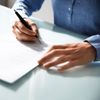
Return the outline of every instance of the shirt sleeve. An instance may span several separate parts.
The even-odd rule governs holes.
[[[91,36],[88,38],[84,40],[87,41],[96,49],[96,60],[100,60],[100,34],[95,35]]]
[[[17,10],[23,17],[26,17],[31,16],[32,12],[34,11],[34,12],[39,10],[41,7],[44,0],[17,0],[12,8],[13,9]]]

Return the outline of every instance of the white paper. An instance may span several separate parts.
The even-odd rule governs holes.
[[[76,41],[80,41],[80,40],[73,37],[69,35],[59,33],[50,31],[48,30],[43,29],[39,29],[40,35],[40,41],[36,41],[35,43],[26,42],[22,42],[18,41],[12,33],[6,34],[1,34],[0,47],[0,79],[8,82],[11,83],[15,82],[15,81],[24,75],[31,70],[36,66],[38,65],[37,60],[39,60],[43,54],[47,51],[47,48],[55,44],[62,44],[71,42]]]

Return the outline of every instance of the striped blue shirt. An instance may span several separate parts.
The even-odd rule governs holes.
[[[96,60],[100,59],[100,0],[52,0],[52,4],[54,15],[54,23],[59,26],[72,31],[76,32],[80,34],[85,34],[89,36],[86,40],[90,42],[91,44],[92,45],[93,45],[97,52]],[[33,13],[31,12],[38,11],[40,9],[44,1],[45,0],[17,0],[13,7],[15,9],[21,11],[25,16],[29,16]]]

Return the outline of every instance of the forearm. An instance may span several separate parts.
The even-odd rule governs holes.
[[[17,0],[12,8],[13,9],[15,9],[19,11],[22,16],[23,14],[23,17],[31,16],[32,12],[35,11],[39,10],[40,9],[42,4],[44,0]]]

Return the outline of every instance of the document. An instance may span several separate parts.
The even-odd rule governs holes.
[[[9,83],[13,83],[20,78],[30,71],[39,64],[36,62],[39,60],[50,47],[55,44],[64,44],[72,42],[77,42],[81,40],[73,36],[66,34],[64,34],[56,32],[41,28],[40,30],[39,28],[40,38],[35,42],[21,42],[16,39],[13,33],[4,34],[0,34],[0,80],[1,80],[5,81]]]

